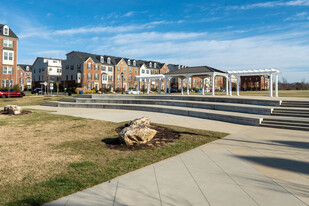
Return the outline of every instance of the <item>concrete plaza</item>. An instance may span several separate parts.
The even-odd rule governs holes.
[[[187,152],[124,175],[107,182],[57,200],[45,205],[160,205],[266,205],[309,205],[309,136],[308,132],[239,125],[217,121],[159,113],[117,110],[90,109],[31,106],[30,108],[55,111],[55,114],[68,115],[116,122],[120,122],[143,116],[150,117],[152,122],[201,129],[225,132],[231,133],[226,138],[218,140]]]

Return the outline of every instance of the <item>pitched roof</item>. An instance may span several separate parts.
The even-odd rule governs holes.
[[[32,66],[31,65],[23,64],[19,64],[16,66],[19,66],[22,70],[26,72],[30,72],[32,70]],[[29,67],[29,71],[26,70],[27,66]]]
[[[172,74],[192,74],[205,73],[216,72],[221,73],[225,73],[225,72],[211,67],[205,66],[197,66],[193,67],[188,67],[180,69],[175,70],[168,73],[167,74],[167,75]]]
[[[17,35],[10,29],[12,28],[9,28],[9,35],[3,35],[3,27],[6,25],[0,24],[0,36],[8,37],[6,36],[13,38],[17,38],[18,39]]]

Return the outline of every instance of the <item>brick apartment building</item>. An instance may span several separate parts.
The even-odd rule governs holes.
[[[8,25],[4,25],[0,24],[0,42],[1,40],[0,47],[1,51],[0,56],[0,71],[1,69],[0,76],[1,88],[6,87],[11,87],[16,84],[18,83],[17,78],[16,72],[17,66],[17,44],[18,38],[14,32],[10,29]]]
[[[99,55],[76,51],[72,51],[65,56],[67,56],[66,60],[63,60],[63,64],[62,83],[64,87],[81,87],[85,89],[93,89],[108,88],[112,91],[121,89],[123,85],[124,90],[135,89],[137,85],[136,76],[139,75],[162,74],[169,71],[166,65],[162,63],[150,61],[145,61],[120,57],[117,57],[105,55]],[[153,88],[157,88],[158,84],[157,82],[152,82],[151,87]],[[143,87],[141,83],[139,87]]]
[[[32,76],[33,88],[39,88],[43,87],[41,83],[48,82],[47,91],[52,91],[50,90],[56,91],[56,86],[53,86],[57,83],[55,82],[61,83],[62,67],[62,60],[60,59],[51,58],[37,57],[35,61],[32,66]]]
[[[31,65],[19,64],[18,64],[16,73],[17,77],[17,83],[19,84],[20,88],[21,91],[26,90],[31,90],[32,88],[32,69],[31,71],[32,66]]]
[[[268,89],[269,85],[269,78],[264,76],[242,76],[241,78],[240,89],[243,91],[254,91],[259,90],[259,91]]]

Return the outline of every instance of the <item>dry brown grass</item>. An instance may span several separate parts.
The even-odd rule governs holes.
[[[14,105],[24,106],[31,105],[37,105],[41,104],[46,101],[56,101],[64,97],[50,96],[46,96],[42,95],[38,96],[34,95],[27,95],[22,98],[17,97],[13,98],[3,98],[5,99],[0,98],[0,107],[3,107],[9,104]]]
[[[21,116],[16,116],[0,115],[0,118],[8,124],[4,127],[0,127],[0,187],[10,184],[15,185],[43,181],[66,170],[65,166],[69,163],[81,160],[81,156],[77,154],[64,151],[60,149],[55,149],[57,146],[69,141],[81,141],[88,140],[96,136],[103,138],[111,134],[114,128],[112,123],[76,118],[72,121],[72,118],[64,117],[61,118],[61,124],[59,124],[59,118],[50,121],[42,119],[32,123],[27,121],[38,115],[44,116],[44,113],[40,113],[34,112],[34,113]],[[100,127],[104,127],[104,130],[99,130]]]

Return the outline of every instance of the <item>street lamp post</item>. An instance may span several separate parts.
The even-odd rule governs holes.
[[[122,83],[122,94],[124,94],[123,89],[123,72],[121,73]]]

